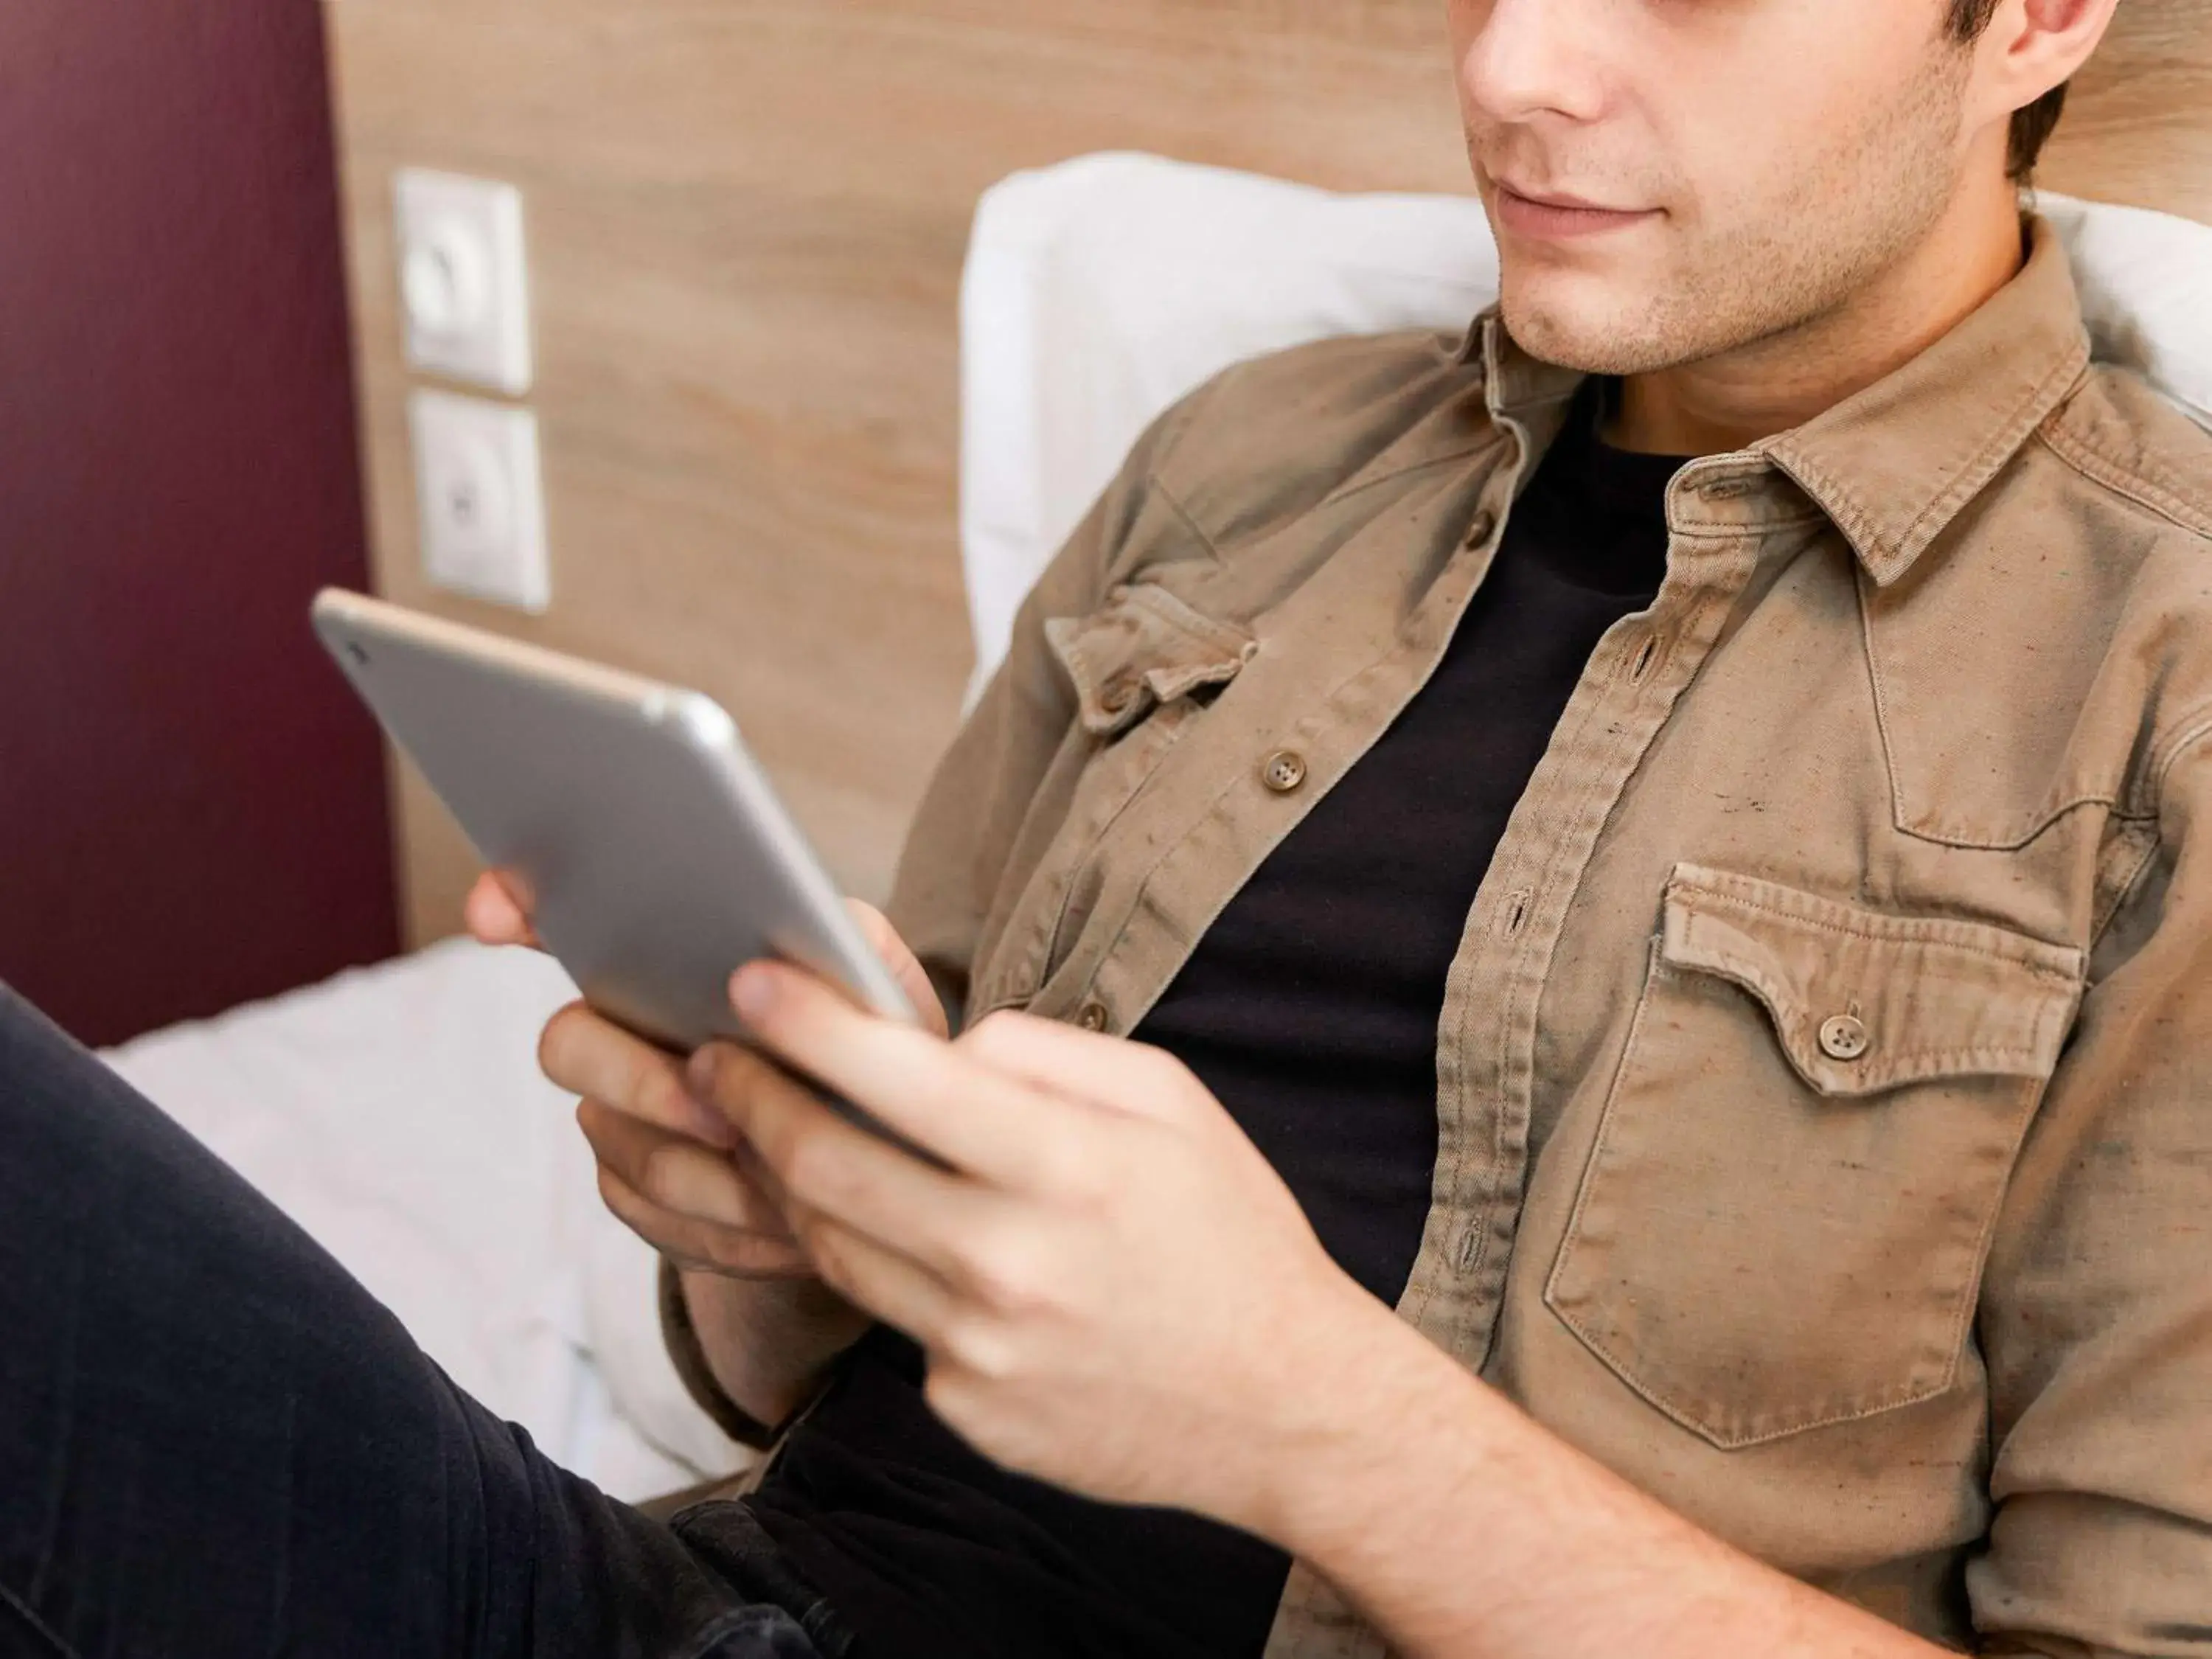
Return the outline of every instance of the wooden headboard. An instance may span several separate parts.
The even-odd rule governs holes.
[[[1140,149],[1352,189],[1466,189],[1438,0],[325,0],[334,67],[377,583],[394,599],[702,687],[732,708],[842,879],[864,896],[884,891],[905,818],[953,724],[969,657],[955,534],[957,289],[969,216],[979,192],[1008,172],[1100,149]],[[412,163],[513,179],[526,194],[530,241],[555,605],[535,620],[432,592],[419,577],[391,231],[391,174]],[[2212,218],[2212,0],[2124,0],[2116,34],[2081,83],[2046,171],[2052,186]],[[412,939],[451,932],[471,860],[416,780],[402,775],[397,837]]]

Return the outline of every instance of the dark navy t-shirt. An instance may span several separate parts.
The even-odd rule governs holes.
[[[1227,906],[1133,1036],[1176,1054],[1215,1094],[1282,1176],[1336,1263],[1378,1298],[1396,1303],[1425,1228],[1436,1149],[1436,1047],[1447,973],[1492,853],[1600,635],[1655,598],[1665,563],[1664,490],[1680,460],[1616,451],[1596,438],[1596,399],[1586,393],[1512,512],[1495,561],[1430,680],[1372,749],[1318,802]],[[795,1569],[820,1589],[858,1635],[857,1659],[1258,1656],[1289,1571],[1287,1557],[1263,1540],[1187,1513],[1097,1504],[1000,1469],[961,1443],[926,1406],[919,1351],[882,1328],[858,1346],[750,1504]]]

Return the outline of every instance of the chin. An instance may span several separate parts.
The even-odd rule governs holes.
[[[1501,313],[1506,330],[1522,349],[1540,361],[1581,372],[1616,376],[1650,372],[1683,360],[1685,354],[1654,323],[1667,309],[1657,296],[1622,283],[1585,271],[1515,270],[1510,262],[1503,272]]]

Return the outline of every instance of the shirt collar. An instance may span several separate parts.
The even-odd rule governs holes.
[[[2012,281],[1913,360],[1802,425],[1751,447],[1792,479],[1836,523],[1876,584],[1886,586],[1901,577],[2072,390],[2089,361],[2089,344],[2067,254],[2045,220],[2027,220],[2028,257]],[[1494,307],[1476,320],[1462,349],[1462,362],[1480,357],[1486,368],[1485,395],[1493,416],[1550,426],[1549,409],[1571,397],[1583,375],[1532,358],[1511,341]]]

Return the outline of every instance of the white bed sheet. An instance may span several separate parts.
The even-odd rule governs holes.
[[[424,1350],[490,1409],[525,1426],[553,1458],[621,1497],[645,1497],[742,1468],[750,1454],[727,1440],[686,1396],[658,1340],[652,1252],[603,1209],[570,1101],[538,1073],[534,1047],[545,1018],[575,994],[558,965],[533,951],[489,949],[457,939],[275,999],[146,1036],[104,1054],[107,1063],[282,1206],[404,1322]]]

